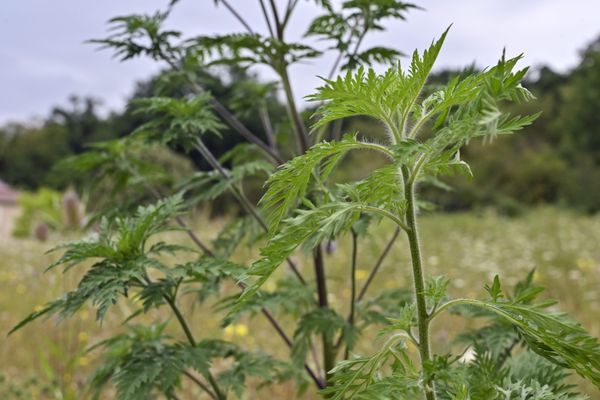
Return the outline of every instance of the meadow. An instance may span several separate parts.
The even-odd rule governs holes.
[[[600,337],[600,319],[597,312],[600,307],[600,216],[588,216],[554,208],[538,208],[515,218],[507,218],[490,211],[464,213],[423,215],[421,225],[425,265],[431,275],[446,275],[452,278],[449,294],[483,298],[483,282],[490,282],[495,274],[502,274],[505,287],[511,287],[535,267],[535,282],[547,288],[544,296],[560,300],[560,309],[582,323],[593,336]],[[4,334],[31,310],[59,296],[76,283],[77,274],[64,274],[57,269],[43,274],[44,269],[58,254],[44,254],[53,245],[75,238],[55,235],[46,243],[4,237],[0,245],[0,329],[3,334],[0,342],[0,399],[87,399],[86,378],[94,366],[96,353],[86,353],[86,348],[122,329],[122,321],[135,310],[135,302],[119,303],[118,311],[108,315],[101,328],[95,321],[94,309],[87,309],[71,319],[57,323],[56,319],[38,321],[7,338]],[[193,313],[192,328],[198,337],[221,337],[238,343],[249,349],[262,348],[285,357],[288,350],[272,333],[261,318],[239,321],[224,329],[218,326],[220,318],[214,309],[208,306]],[[385,289],[410,286],[410,255],[400,236],[367,294],[367,298]],[[346,312],[350,290],[341,288],[348,272],[350,256],[350,236],[341,238],[328,258],[328,281],[340,298],[330,297],[330,304],[339,311]],[[363,284],[375,260],[392,234],[393,226],[383,223],[361,241],[357,274],[360,288]],[[292,383],[261,389],[253,386],[245,395],[247,399],[298,398],[315,398],[310,390],[300,397],[296,397],[296,387]],[[448,316],[438,322],[435,342],[442,346],[450,347],[454,332],[466,327],[462,318]],[[203,238],[210,239],[227,220],[198,216],[194,221],[195,231]],[[369,330],[364,334],[373,336],[373,340],[364,340],[356,352],[368,353],[378,348],[374,330]],[[256,257],[248,248],[241,248],[235,258],[247,264]],[[583,389],[592,399],[600,398],[600,393],[589,384],[581,383]],[[170,233],[171,239],[185,243],[188,237],[181,233]],[[203,398],[191,388],[180,399]],[[182,308],[189,316],[193,301]],[[141,318],[149,320],[158,316],[153,312]],[[175,336],[181,335],[174,325],[170,332]],[[309,277],[311,273],[308,263],[303,272]],[[302,266],[303,257],[299,253],[296,258]],[[283,268],[277,273],[286,274]]]

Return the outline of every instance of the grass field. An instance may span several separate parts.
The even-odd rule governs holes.
[[[515,219],[507,219],[490,212],[423,216],[421,226],[425,264],[429,275],[445,274],[452,279],[450,293],[455,296],[483,296],[483,286],[498,273],[509,288],[535,267],[535,280],[547,288],[546,296],[560,300],[560,308],[579,320],[594,335],[600,337],[600,216],[590,217],[552,209],[538,209]],[[57,256],[44,254],[45,250],[66,238],[53,237],[49,243],[10,239],[2,240],[0,247],[0,366],[0,399],[86,399],[85,384],[86,374],[93,368],[95,353],[85,354],[85,348],[106,336],[106,332],[120,330],[122,320],[134,310],[135,304],[121,303],[100,327],[95,323],[93,310],[87,309],[71,320],[57,324],[54,320],[38,321],[6,339],[5,334],[16,322],[36,307],[56,297],[76,283],[76,274],[62,274],[59,270],[43,274],[43,269]],[[287,351],[260,318],[239,323],[225,330],[218,328],[218,317],[208,308],[196,310],[192,324],[198,337],[217,335],[236,341],[248,348],[263,347],[284,358]],[[402,238],[396,244],[369,292],[374,295],[379,289],[410,286],[409,257],[405,242]],[[329,256],[327,272],[332,292],[331,305],[342,312],[346,313],[349,288],[340,287],[348,273],[349,257],[349,237],[338,242],[337,251]],[[358,275],[360,285],[392,232],[393,227],[383,224],[361,242]],[[433,326],[435,347],[445,349],[456,330],[464,327],[464,322],[456,317],[449,317]],[[291,384],[257,391],[249,390],[248,399],[294,399],[295,388]],[[208,239],[224,221],[201,224],[200,235]],[[600,399],[600,393],[587,384],[582,385],[592,399]],[[250,260],[255,255],[243,250],[237,256],[241,260]],[[357,350],[368,352],[378,344],[372,340],[366,340],[368,345]],[[145,317],[148,321],[160,316],[153,312]],[[199,398],[191,390],[185,399]],[[310,277],[310,268],[306,264],[304,273]],[[315,398],[309,391],[303,398]],[[20,390],[22,395],[8,394]],[[173,326],[173,335],[180,335]]]

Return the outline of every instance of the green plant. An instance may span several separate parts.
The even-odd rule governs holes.
[[[63,226],[62,219],[62,211],[61,207],[62,197],[61,193],[46,188],[42,188],[34,193],[22,193],[18,200],[21,211],[19,216],[16,220],[12,235],[19,237],[26,237],[31,236],[36,223],[44,223],[53,229],[58,229]]]
[[[513,116],[503,111],[504,103],[527,101],[533,96],[519,84],[527,71],[515,69],[521,57],[501,58],[495,67],[454,79],[444,86],[431,88],[426,82],[446,37],[446,32],[423,53],[414,51],[408,69],[395,62],[399,52],[377,47],[360,51],[365,33],[381,29],[384,18],[402,18],[412,5],[389,0],[347,0],[339,11],[326,1],[316,1],[325,13],[312,22],[306,34],[329,40],[339,55],[329,77],[308,100],[320,103],[311,137],[296,104],[287,67],[292,63],[317,57],[322,53],[304,44],[286,42],[283,34],[299,1],[290,0],[281,14],[273,1],[260,3],[270,36],[258,35],[227,1],[219,0],[245,26],[249,33],[178,40],[182,33],[161,28],[170,12],[114,18],[115,34],[97,42],[114,49],[124,59],[145,55],[169,64],[172,77],[188,79],[196,94],[186,98],[155,97],[138,101],[136,110],[149,120],[126,138],[98,146],[88,153],[70,160],[67,164],[85,172],[95,184],[105,177],[131,193],[123,207],[106,210],[95,235],[60,247],[64,254],[48,268],[86,268],[78,287],[25,318],[13,331],[42,316],[70,317],[89,302],[97,308],[97,319],[101,322],[113,305],[127,296],[138,299],[141,307],[126,320],[127,330],[100,343],[90,350],[103,349],[103,361],[90,381],[97,397],[109,381],[114,381],[120,399],[145,399],[159,394],[176,399],[184,378],[214,400],[241,395],[248,377],[255,376],[263,385],[295,378],[302,389],[310,379],[324,397],[338,399],[500,399],[584,399],[565,381],[571,369],[600,387],[600,345],[578,325],[549,308],[553,303],[535,300],[542,290],[534,286],[532,273],[509,294],[503,291],[498,278],[487,288],[488,299],[447,299],[447,277],[427,278],[422,260],[417,216],[431,206],[417,198],[419,185],[439,184],[437,177],[456,173],[471,174],[469,167],[460,157],[460,149],[471,140],[512,133],[533,122],[537,115]],[[286,131],[273,132],[263,101],[257,101],[267,141],[247,129],[226,107],[213,98],[196,79],[199,68],[226,64],[249,66],[265,63],[275,70],[286,98],[297,149],[276,145]],[[291,362],[212,338],[200,339],[182,305],[185,300],[199,304],[215,297],[224,326],[246,315],[262,315],[290,349]],[[213,170],[198,172],[175,184],[165,196],[164,178],[129,150],[133,147],[160,143],[200,153]],[[244,215],[231,221],[210,245],[187,225],[183,213],[200,203],[214,200],[229,195],[238,202]],[[405,232],[411,252],[414,287],[382,291],[369,299],[367,288],[400,234]],[[347,316],[330,306],[324,244],[348,236],[353,248],[347,279],[351,295]],[[487,326],[461,335],[456,344],[466,349],[464,354],[434,353],[431,344],[431,324],[448,309],[468,318],[486,318]],[[357,287],[357,257],[362,239],[382,220],[390,220],[397,228],[362,288]],[[359,181],[337,182],[331,176],[348,152],[363,149],[380,155],[388,162]],[[379,144],[355,133],[328,142],[325,138],[336,135],[335,121],[356,116],[369,117],[386,127],[387,139]],[[213,155],[205,139],[218,133],[227,123],[250,143],[234,149],[220,159]],[[384,325],[381,335],[387,338],[378,352],[369,356],[357,356],[368,325]],[[166,309],[180,328],[180,336],[167,333],[168,320],[148,325],[132,323],[136,318],[156,308]],[[248,267],[231,258],[243,242],[260,249],[260,258]],[[258,206],[245,194],[244,181],[266,178],[267,188]],[[160,240],[171,229],[188,233],[196,249]],[[301,247],[315,269],[310,279],[292,255]],[[282,264],[292,272],[270,289],[263,287]],[[228,280],[243,293],[224,297],[221,287]],[[393,64],[382,75],[367,67],[374,61]],[[258,96],[271,92],[272,86],[252,91]],[[332,79],[342,61],[346,74]],[[411,357],[409,348],[418,348],[418,357]],[[288,154],[297,155],[284,163]]]

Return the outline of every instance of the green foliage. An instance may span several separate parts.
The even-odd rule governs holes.
[[[247,378],[254,377],[262,385],[295,378],[301,389],[307,375],[325,397],[336,399],[493,399],[582,399],[565,381],[571,369],[600,387],[600,345],[579,325],[549,308],[553,302],[535,300],[541,289],[532,286],[532,274],[509,295],[503,291],[498,277],[487,288],[489,299],[447,299],[448,277],[428,278],[423,264],[416,218],[428,205],[417,196],[424,183],[445,187],[440,177],[473,173],[460,151],[477,138],[486,142],[529,126],[540,114],[511,112],[508,106],[533,100],[533,95],[520,84],[528,69],[516,69],[521,57],[507,58],[503,55],[494,67],[457,76],[434,88],[430,75],[449,30],[422,52],[415,51],[405,69],[396,59],[400,52],[382,47],[359,50],[366,32],[383,30],[384,19],[402,19],[413,4],[384,0],[346,0],[338,13],[330,2],[318,1],[325,14],[311,23],[307,35],[332,41],[338,57],[330,76],[309,100],[319,102],[315,137],[310,137],[294,100],[288,65],[319,57],[323,52],[305,44],[284,41],[285,30],[298,1],[289,1],[284,11],[260,1],[269,36],[258,34],[228,2],[219,1],[249,32],[182,39],[182,33],[163,28],[175,1],[162,13],[117,17],[111,21],[115,29],[110,37],[95,42],[113,49],[122,60],[146,55],[172,68],[158,84],[165,93],[173,82],[185,81],[182,91],[133,101],[134,116],[143,120],[131,126],[129,137],[96,145],[90,153],[73,158],[65,164],[113,180],[114,189],[136,206],[135,211],[110,208],[93,236],[58,247],[63,253],[47,268],[84,269],[76,288],[29,315],[12,329],[11,333],[42,316],[70,317],[88,303],[97,309],[97,320],[102,321],[113,305],[127,297],[137,300],[136,310],[124,321],[129,330],[99,343],[104,358],[91,381],[98,398],[107,382],[114,381],[119,399],[178,397],[184,378],[215,400],[242,396]],[[237,85],[236,107],[248,107],[246,96],[257,96],[255,105],[267,141],[247,128],[207,87],[207,78],[197,71],[217,65],[235,66],[230,73],[259,64],[274,67],[287,101],[289,118],[282,120],[283,132],[291,126],[295,135],[285,148],[271,123],[268,104],[276,85]],[[409,290],[397,287],[366,298],[366,290],[396,237],[388,244],[359,293],[357,283],[358,254],[365,235],[383,218],[407,235],[414,286]],[[291,365],[260,352],[250,352],[235,344],[211,338],[196,340],[196,328],[179,306],[183,297],[197,305],[216,297],[213,313],[224,327],[237,319],[261,315],[290,349]],[[209,245],[185,223],[185,212],[200,202],[219,201],[231,194],[246,215],[229,223]],[[459,336],[457,345],[467,346],[462,355],[433,354],[430,343],[434,318],[453,306],[468,318],[487,317],[490,324]],[[323,256],[323,243],[341,239],[350,232],[352,240],[347,317],[336,308],[327,287],[330,258]],[[199,153],[211,168],[176,180],[161,173],[141,155],[151,143]],[[328,124],[364,116],[382,125],[388,136],[369,138],[358,133],[344,135],[338,140],[322,140]],[[384,164],[362,170],[360,179],[339,182],[333,173],[352,149],[376,151]],[[220,159],[205,142],[218,139],[228,125],[252,145],[234,147]],[[351,353],[360,347],[360,338],[375,324],[384,326],[380,336],[388,336],[381,348],[369,357]],[[165,231],[184,230],[200,252],[162,239]],[[261,254],[248,268],[232,260],[242,243]],[[265,179],[267,188],[257,205],[245,195],[245,184]],[[168,322],[158,324],[149,311],[159,308],[181,328],[179,336],[166,334]],[[299,248],[312,256],[314,279],[293,255]],[[269,287],[266,283],[285,262],[293,273]],[[396,63],[380,74],[367,66],[374,62]],[[131,321],[143,313],[155,323],[134,326]],[[347,73],[337,79],[332,78],[342,60]],[[243,292],[223,294],[224,281]],[[301,153],[285,162],[294,141]],[[157,198],[147,206],[147,197]]]
[[[127,297],[131,288],[143,287],[150,284],[147,271],[151,269],[166,270],[161,262],[152,256],[166,251],[170,252],[182,249],[171,246],[154,245],[147,249],[147,242],[153,235],[175,229],[167,223],[181,211],[181,201],[175,197],[160,202],[156,205],[139,208],[135,216],[128,218],[117,218],[112,225],[107,220],[103,221],[100,232],[82,240],[64,245],[53,250],[64,249],[64,254],[47,268],[51,269],[61,265],[68,270],[90,259],[100,259],[89,268],[74,291],[69,292],[62,298],[49,303],[40,310],[31,314],[11,330],[11,333],[41,316],[58,313],[63,318],[73,315],[87,302],[91,302],[97,309],[97,319],[101,321],[110,307],[116,303],[121,296]]]
[[[348,135],[338,142],[324,142],[316,145],[303,155],[295,158],[285,164],[267,180],[268,189],[259,203],[269,211],[268,223],[271,231],[276,230],[286,213],[295,206],[296,202],[304,197],[307,192],[309,184],[316,168],[323,162],[319,174],[320,180],[325,180],[330,174],[342,157],[350,150],[361,149],[382,151],[387,154],[386,150],[377,144],[360,141],[355,135]]]
[[[105,356],[101,367],[96,370],[92,377],[92,388],[96,397],[100,397],[103,387],[111,380],[115,381],[118,397],[122,399],[147,399],[159,392],[171,398],[181,383],[182,377],[193,377],[191,370],[206,377],[212,364],[221,360],[232,360],[232,365],[220,373],[216,378],[225,390],[232,392],[242,397],[245,380],[249,377],[259,378],[263,383],[276,382],[289,379],[292,373],[289,367],[284,363],[259,353],[245,352],[233,343],[214,340],[205,340],[193,346],[179,343],[163,333],[166,324],[148,326],[132,326],[129,333],[113,337],[96,345],[92,350],[102,348]]]
[[[156,59],[160,59],[165,55],[170,55],[177,50],[171,41],[180,37],[181,33],[176,31],[163,29],[162,25],[169,15],[170,10],[164,12],[157,12],[152,15],[131,15],[112,18],[109,22],[112,26],[113,33],[108,38],[101,40],[93,40],[90,42],[99,44],[106,48],[110,48],[115,50],[116,54],[121,60],[125,60],[141,56],[146,56]]]
[[[591,336],[578,324],[570,321],[564,314],[544,310],[556,303],[552,301],[543,301],[539,303],[531,303],[543,289],[539,287],[529,287],[516,293],[513,298],[506,298],[502,291],[498,277],[496,277],[492,286],[486,287],[491,299],[486,301],[472,300],[455,300],[454,303],[465,304],[481,308],[497,315],[511,324],[527,344],[530,349],[558,366],[572,369],[582,376],[600,386],[600,345],[597,339]]]
[[[62,197],[60,193],[46,188],[42,188],[34,193],[30,193],[24,192],[19,195],[18,202],[21,209],[19,217],[15,220],[15,225],[13,229],[13,235],[20,237],[30,237],[36,224],[39,223],[45,223],[52,229],[59,229],[62,225]]]
[[[272,164],[262,160],[254,160],[235,166],[229,171],[227,171],[227,177],[223,177],[218,171],[210,171],[206,172],[202,171],[194,173],[180,183],[181,188],[184,192],[191,193],[191,200],[192,204],[214,200],[220,196],[230,191],[232,186],[241,184],[246,178],[256,176],[268,176],[274,169]]]
[[[188,149],[192,147],[197,135],[209,133],[218,135],[220,130],[223,126],[211,110],[209,103],[211,96],[207,94],[202,94],[190,99],[179,99],[156,97],[136,100],[132,103],[136,113],[154,117],[153,119],[137,128],[131,135],[139,135],[151,142],[159,142],[164,144],[179,145]]]
[[[388,339],[382,346],[379,352],[371,356],[365,357],[359,357],[340,362],[333,371],[333,386],[322,392],[334,399],[370,399],[391,398],[400,400],[416,398],[419,392],[418,374],[407,351],[406,336],[397,334]],[[389,367],[389,374],[382,376],[381,371]]]
[[[331,309],[326,309],[318,308],[303,315],[298,324],[294,336],[294,342],[291,351],[291,357],[295,364],[302,365],[309,351],[313,335],[321,334],[326,337],[328,341],[332,341],[336,333],[343,330],[345,326],[344,318]],[[344,332],[347,337],[350,333]]]
[[[360,216],[360,212],[363,208],[362,204],[344,203],[332,203],[308,210],[299,210],[297,216],[288,220],[284,228],[276,235],[270,239],[266,246],[261,249],[261,258],[252,264],[245,274],[245,282],[252,277],[258,277],[244,291],[234,312],[238,311],[260,288],[274,272],[289,256],[294,250],[304,242],[310,247],[314,247],[325,239],[336,236],[344,231],[348,231]]]
[[[330,5],[324,8],[326,13],[315,18],[310,24],[305,35],[309,37],[315,37],[332,43],[330,47],[346,53],[346,59],[341,69],[353,69],[361,65],[371,65],[375,63],[387,64],[391,63],[400,57],[402,53],[396,49],[376,46],[360,51],[359,47],[365,35],[370,31],[380,31],[385,30],[382,21],[389,18],[404,20],[407,11],[417,7],[413,4],[397,1],[380,0],[374,1],[366,1],[346,0],[341,3],[340,9],[335,9]]]
[[[317,57],[322,54],[317,50],[303,44],[285,42],[271,37],[264,37],[258,34],[232,34],[220,36],[203,36],[190,39],[188,51],[196,58],[200,58],[204,64],[209,65],[227,64],[246,67],[257,64],[264,64],[272,67],[277,70],[281,70],[291,64]]]

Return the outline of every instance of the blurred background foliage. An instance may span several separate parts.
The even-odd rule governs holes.
[[[429,199],[444,211],[466,210],[492,206],[502,213],[514,216],[529,206],[553,204],[590,213],[600,212],[600,37],[582,52],[579,66],[566,73],[558,73],[547,67],[536,68],[529,73],[526,84],[537,97],[537,101],[515,107],[514,114],[527,114],[541,109],[544,113],[523,135],[501,138],[491,143],[473,143],[463,155],[472,166],[475,176],[471,181],[459,177],[447,182],[448,190],[425,190]],[[45,187],[55,190],[63,190],[70,185],[81,184],[76,176],[56,171],[55,165],[67,156],[81,153],[92,143],[126,136],[146,121],[129,106],[124,110],[102,117],[98,111],[99,102],[95,99],[72,96],[67,106],[55,107],[44,120],[36,125],[13,123],[0,127],[0,179],[20,189],[35,190]],[[227,68],[201,72],[203,83],[218,100],[229,106],[252,131],[266,139],[261,114],[267,109],[278,142],[284,146],[292,137],[286,108],[278,99],[275,86],[259,84],[257,77],[246,71]],[[147,81],[138,83],[129,100],[130,106],[135,99],[159,95],[181,97],[189,95],[192,91],[185,81],[172,71],[166,70]],[[149,160],[177,175],[184,175],[195,167],[201,169],[207,168],[199,154],[176,148],[169,153],[158,148],[145,155]],[[335,138],[341,132],[360,130],[363,135],[376,137],[383,134],[382,128],[365,119],[357,118],[332,127],[327,138]],[[207,144],[219,157],[244,140],[230,129],[224,128],[221,138],[210,136],[206,138]],[[444,70],[436,72],[430,83],[442,83],[463,71]],[[346,160],[350,168],[343,168],[349,176],[340,178],[356,178],[366,171],[352,169],[352,159]],[[312,110],[305,110],[304,117],[310,118]],[[293,152],[293,143],[288,143],[289,152]],[[373,158],[373,167],[382,161]],[[258,195],[259,190],[250,190]]]

